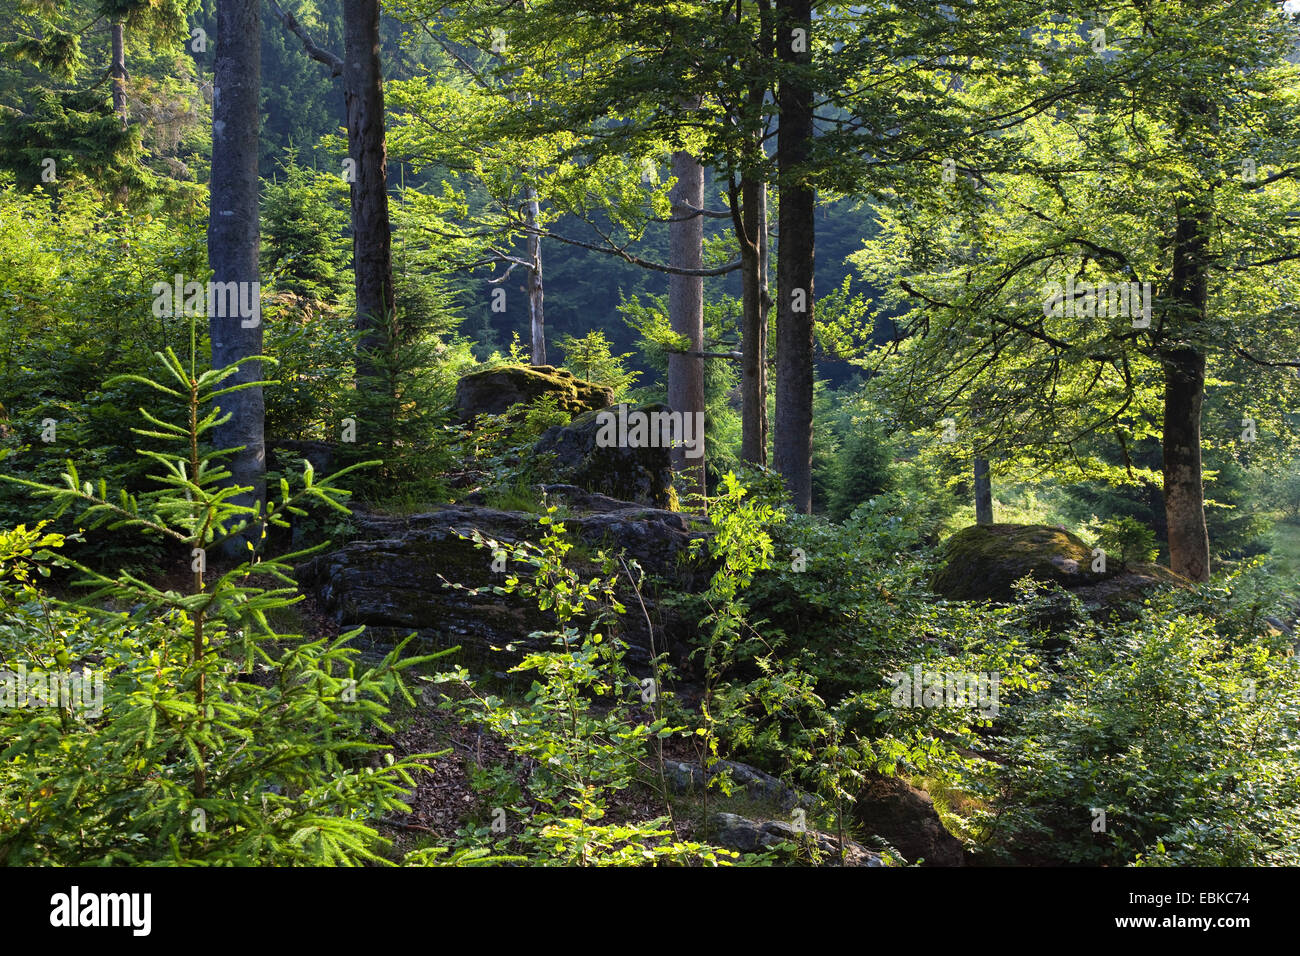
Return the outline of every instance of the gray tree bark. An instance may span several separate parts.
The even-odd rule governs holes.
[[[353,232],[356,324],[361,334],[360,346],[363,356],[357,364],[358,384],[376,374],[363,357],[365,352],[381,350],[385,345],[382,333],[385,320],[393,321],[395,306],[391,252],[391,231],[388,206],[385,114],[380,55],[379,0],[349,0],[344,5],[344,40],[343,77],[350,157],[355,161],[355,177],[351,187],[351,223]]]
[[[813,91],[790,69],[809,63],[812,33],[811,0],[778,0],[776,5],[778,46],[783,67],[777,98],[780,120],[776,158],[780,191],[779,222],[776,399],[774,464],[783,477],[795,508],[802,513],[812,513],[812,453],[814,318],[815,190],[804,178],[813,135]],[[796,48],[798,31],[802,31],[803,49]]]
[[[703,342],[703,276],[670,274],[669,297],[669,316],[672,330],[688,339],[690,354],[670,353],[668,361],[668,406],[686,416],[705,411]],[[670,264],[679,269],[698,270],[703,268],[704,217],[698,212],[704,208],[704,169],[695,157],[685,150],[673,153],[673,174],[677,181],[671,193]],[[703,435],[692,432],[694,440],[700,443],[697,450],[673,447],[671,458],[682,494],[705,493]],[[686,451],[697,451],[699,456],[689,458]]]
[[[977,456],[974,460],[974,491],[976,515],[976,522],[980,525],[988,525],[994,523],[992,491],[990,475],[989,460]]]
[[[217,0],[217,40],[213,96],[213,132],[208,253],[214,283],[259,283],[259,197],[258,162],[261,29],[259,0]],[[253,490],[236,500],[250,507],[265,500],[264,400],[260,386],[223,395],[217,401],[230,420],[213,431],[217,448],[242,447],[227,463],[233,483]],[[238,315],[209,315],[213,367],[223,367],[262,352],[262,330],[259,307],[257,321]],[[262,379],[261,362],[246,362],[225,386]],[[243,550],[243,539],[227,541],[226,553],[237,554]],[[259,529],[246,529],[247,539],[260,534]]]
[[[531,361],[533,365],[547,365],[546,355],[541,235],[535,231],[540,226],[540,213],[539,198],[535,189],[529,185],[525,192],[525,221],[531,228],[526,238],[526,257],[530,265],[527,277],[527,285],[531,341]]]
[[[741,239],[742,263],[742,441],[741,456],[743,460],[765,466],[767,462],[767,391],[768,318],[771,302],[768,285],[767,200],[766,184],[753,176],[746,176],[741,181],[743,235]]]

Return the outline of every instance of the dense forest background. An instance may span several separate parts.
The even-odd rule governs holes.
[[[1274,2],[1083,3],[735,3],[157,0],[0,0],[0,673],[106,675],[96,713],[6,704],[0,715],[0,862],[25,863],[741,863],[1217,865],[1300,861],[1300,691],[1293,650],[1300,600],[1300,192],[1300,26]],[[599,437],[611,410],[700,416],[700,445]],[[214,312],[212,285],[229,282],[242,312]]]

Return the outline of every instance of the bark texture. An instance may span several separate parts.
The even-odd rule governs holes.
[[[259,209],[258,158],[261,31],[259,0],[219,0],[217,7],[217,42],[213,97],[213,131],[208,254],[214,283],[259,283]],[[264,401],[260,386],[220,396],[219,406],[232,417],[215,430],[214,441],[218,448],[243,447],[228,462],[234,484],[254,489],[239,501],[248,506],[265,499]],[[222,367],[262,352],[262,329],[259,307],[256,319],[239,315],[209,315],[213,367]],[[246,362],[225,386],[262,379],[261,362]],[[227,552],[243,551],[242,540],[227,542]],[[248,537],[260,533],[252,528]]]
[[[350,158],[355,161],[355,177],[351,187],[351,223],[353,235],[356,312],[356,325],[362,334],[360,345],[362,353],[379,350],[386,345],[381,333],[386,317],[392,317],[395,312],[387,183],[387,160],[379,26],[380,5],[378,0],[349,0],[344,6],[345,47],[343,76]],[[358,381],[374,374],[365,361],[358,360]]]
[[[670,275],[669,292],[670,325],[673,331],[688,338],[690,354],[670,353],[668,363],[668,406],[686,416],[703,412],[705,407],[703,341],[703,276],[674,274]],[[704,208],[704,169],[695,157],[685,150],[673,153],[673,174],[677,181],[671,194],[673,220],[670,226],[670,265],[685,270],[703,269],[704,218],[698,212]],[[673,448],[671,457],[679,494],[704,493],[705,477],[702,434],[691,433],[699,449]]]
[[[989,525],[994,523],[992,493],[989,464],[988,459],[977,457],[974,460],[974,486],[976,521],[978,525]]]
[[[543,271],[540,234],[534,231],[540,226],[540,213],[539,198],[535,189],[530,186],[525,189],[525,221],[531,229],[526,238],[526,256],[530,266],[527,276],[527,288],[530,324],[532,365],[547,365],[545,333]]]
[[[767,206],[766,184],[754,177],[746,177],[741,183],[743,234],[741,238],[742,262],[742,443],[741,456],[743,460],[766,466],[767,460],[768,427],[767,418],[767,379],[768,321],[771,302],[768,285]]]
[[[785,482],[795,508],[804,514],[812,511],[812,458],[815,224],[815,191],[805,178],[813,131],[813,92],[797,68],[808,63],[812,32],[811,0],[781,0],[776,5],[778,44],[783,67],[778,93],[779,128],[777,151],[778,180],[780,185],[779,226],[776,399],[774,463]]]
[[[1194,581],[1208,581],[1210,560],[1208,529],[1205,518],[1201,444],[1201,426],[1207,360],[1204,351],[1189,342],[1191,329],[1206,318],[1208,307],[1208,269],[1206,247],[1210,219],[1207,205],[1186,200],[1179,202],[1175,236],[1171,293],[1175,320],[1172,327],[1181,340],[1160,352],[1165,375],[1164,413],[1162,443],[1165,504],[1171,570]]]

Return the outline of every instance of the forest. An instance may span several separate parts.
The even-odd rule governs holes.
[[[1300,862],[1300,0],[880,0],[851,4],[805,0],[0,0],[0,864],[9,867],[1291,867]],[[96,927],[74,886],[50,924]]]

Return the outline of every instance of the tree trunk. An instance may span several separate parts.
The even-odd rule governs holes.
[[[260,66],[260,0],[219,0],[217,7],[217,48],[214,72],[212,153],[208,255],[214,283],[253,283],[259,297],[259,194],[258,169]],[[214,441],[218,448],[244,447],[227,461],[233,484],[254,489],[236,501],[249,507],[265,499],[264,402],[260,386],[222,395],[217,401],[224,412],[232,413],[229,421],[215,429]],[[220,368],[262,352],[262,330],[259,307],[256,319],[238,314],[222,316],[210,309],[209,322],[213,367]],[[260,362],[247,362],[224,386],[262,379]],[[226,554],[242,554],[244,540],[258,540],[260,529],[248,529],[244,539],[226,542]]]
[[[124,40],[124,23],[115,21],[111,26],[111,55],[112,99],[114,111],[119,115],[123,129],[127,127],[129,121],[126,90],[127,71],[125,65]]]
[[[974,484],[976,519],[978,525],[989,525],[994,523],[993,503],[989,464],[988,459],[977,457],[974,460]]]
[[[379,0],[349,0],[343,5],[345,43],[343,75],[350,157],[355,161],[355,174],[351,189],[351,224],[353,233],[356,312],[356,326],[362,332],[357,367],[358,382],[375,376],[376,371],[364,353],[391,349],[391,338],[383,334],[386,322],[395,330],[390,224],[388,207],[385,114],[380,57]]]
[[[774,458],[776,468],[783,477],[797,512],[810,513],[812,505],[812,457],[815,224],[815,191],[806,181],[806,168],[813,132],[813,96],[805,81],[791,75],[791,67],[808,63],[812,33],[811,0],[779,0],[776,6],[778,46],[784,67],[778,89],[779,126],[777,152],[778,177],[780,186],[779,223],[776,403]]]
[[[692,448],[674,445],[671,456],[675,476],[679,479],[682,495],[705,493],[704,442],[703,431],[694,427],[694,422],[702,422],[705,405],[703,365],[703,276],[671,274],[669,285],[669,317],[672,330],[688,339],[690,354],[669,353],[668,363],[668,405],[672,411],[682,413],[684,435],[688,433],[695,444]],[[670,260],[672,267],[689,270],[702,270],[704,221],[698,211],[704,208],[704,169],[694,156],[684,150],[673,153],[673,174],[677,181],[671,193]]]
[[[531,265],[528,273],[527,284],[531,339],[531,360],[533,365],[547,365],[543,293],[543,279],[540,234],[530,231],[526,239],[526,257]],[[537,191],[529,185],[525,191],[525,221],[533,230],[540,226],[540,210]]]
[[[741,182],[743,228],[745,235],[741,237],[743,322],[742,327],[742,459],[763,466],[767,465],[767,339],[770,299],[768,287],[767,208],[766,184],[752,175],[746,175]]]
[[[1202,349],[1188,344],[1184,341],[1160,349],[1165,375],[1164,417],[1162,440],[1164,493],[1171,570],[1192,580],[1204,581],[1209,579],[1209,540],[1205,516],[1201,445],[1201,423],[1207,359]],[[1174,332],[1203,321],[1208,312],[1208,286],[1206,243],[1210,222],[1208,205],[1198,200],[1180,200],[1175,231],[1171,291],[1174,308]]]
[[[1171,570],[1192,580],[1205,582],[1209,577],[1209,540],[1204,508],[1201,444],[1201,420],[1205,381],[1206,359],[1204,354],[1189,348],[1164,355],[1165,385],[1164,421],[1162,436],[1164,493]]]

